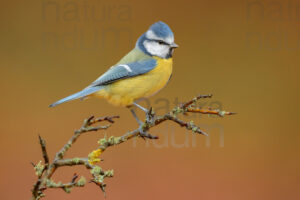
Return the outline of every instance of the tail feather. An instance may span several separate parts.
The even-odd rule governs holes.
[[[49,107],[53,107],[59,105],[59,104],[67,102],[73,100],[81,98],[85,98],[84,97],[98,91],[102,89],[102,87],[90,87],[86,88],[81,91],[64,98],[50,105],[49,106]]]

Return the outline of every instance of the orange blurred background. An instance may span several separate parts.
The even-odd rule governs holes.
[[[115,176],[107,181],[107,199],[217,199],[232,200],[299,199],[300,173],[299,150],[299,104],[300,2],[295,0],[263,1],[250,0],[206,1],[162,1],[154,0],[150,2],[127,0],[63,0],[19,1],[1,1],[0,6],[0,32],[1,112],[1,136],[0,199],[30,199],[30,190],[36,178],[30,161],[37,163],[42,158],[37,135],[41,135],[47,142],[48,152],[51,158],[73,134],[74,129],[79,128],[84,118],[91,115],[102,116],[119,114],[121,118],[109,130],[83,135],[68,153],[66,157],[85,156],[97,147],[97,140],[105,134],[118,136],[136,128],[137,124],[126,108],[113,107],[103,100],[91,99],[83,102],[75,101],[50,109],[49,104],[83,88],[100,75],[134,47],[135,41],[152,23],[161,20],[169,24],[175,34],[175,40],[180,46],[174,54],[174,71],[172,79],[166,88],[148,101],[160,114],[173,107],[177,97],[180,103],[198,94],[214,93],[213,99],[204,101],[200,104],[237,112],[238,115],[222,118],[194,115],[185,120],[192,119],[211,135],[209,139],[201,135],[194,136],[171,122],[155,128],[150,132],[160,136],[160,141],[146,143],[139,139],[111,148],[101,156],[105,160],[99,164],[104,169],[114,169]],[[75,188],[69,195],[60,190],[47,189],[45,199],[104,199],[102,191],[93,184],[89,184],[84,188]],[[58,169],[53,179],[57,181],[70,181],[74,172],[89,178],[89,172],[83,167],[65,168]]]

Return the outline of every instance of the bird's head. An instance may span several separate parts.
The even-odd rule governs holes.
[[[168,58],[172,57],[175,48],[179,47],[178,46],[174,41],[174,35],[172,31],[168,25],[163,22],[159,21],[150,26],[150,27],[138,40],[136,44],[136,47],[143,51],[145,53],[152,56],[157,56],[163,58]]]

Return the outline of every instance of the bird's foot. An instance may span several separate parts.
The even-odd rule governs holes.
[[[132,109],[130,109],[131,112],[134,117],[138,123],[139,125],[139,133],[140,137],[141,137],[145,140],[146,138],[151,139],[158,139],[158,136],[154,136],[148,133],[147,133],[146,129],[147,123],[153,123],[155,113],[154,112],[152,108],[152,107],[148,110],[143,108],[146,113],[146,118],[145,122],[142,122],[137,116],[134,110]]]

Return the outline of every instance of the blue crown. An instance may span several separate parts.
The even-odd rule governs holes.
[[[160,21],[158,22],[157,22],[150,26],[149,30],[152,30],[155,34],[157,36],[162,38],[171,37],[169,36],[173,37],[173,33],[169,26],[165,23],[161,21]]]

